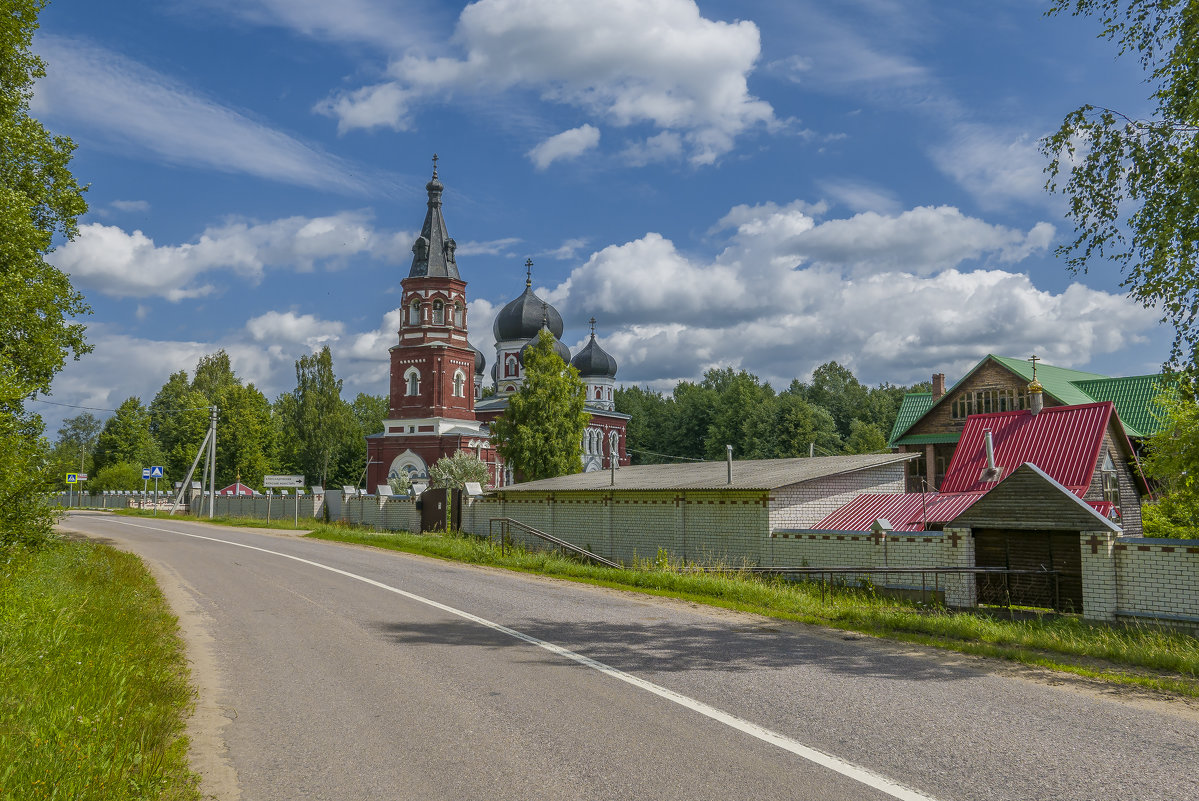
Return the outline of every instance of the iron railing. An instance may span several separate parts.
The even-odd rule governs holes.
[[[489,538],[494,539],[496,524],[500,523],[500,533],[501,553],[511,542],[511,531],[514,526],[519,530],[548,542],[562,549],[611,568],[623,569],[622,565],[591,552],[585,549],[511,518],[503,517],[489,519]]]

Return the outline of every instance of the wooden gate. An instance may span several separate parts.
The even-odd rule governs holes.
[[[1039,607],[1074,612],[1082,612],[1082,585],[1081,552],[1078,531],[1035,531],[1000,529],[976,529],[974,533],[976,566],[1004,568],[1011,570],[1057,571],[1056,575],[979,576],[977,582],[979,603]]]
[[[429,531],[456,530],[461,527],[461,507],[462,491],[443,488],[431,488],[422,493],[420,497],[421,505],[421,531]]]

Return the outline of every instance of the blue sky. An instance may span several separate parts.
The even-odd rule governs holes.
[[[1044,18],[1044,3],[1022,0],[787,2],[484,0],[471,4],[377,0],[123,0],[52,0],[34,44],[50,71],[36,90],[34,114],[79,145],[73,171],[91,187],[79,237],[51,255],[90,300],[89,337],[96,351],[67,367],[55,382],[52,401],[106,409],[135,394],[147,402],[170,374],[223,347],[240,375],[272,397],[294,386],[294,359],[328,343],[346,392],[387,393],[388,347],[395,341],[400,288],[423,215],[432,153],[439,153],[448,225],[468,287],[471,340],[493,360],[493,314],[523,289],[525,258],[534,259],[534,287],[561,310],[571,351],[583,343],[592,314],[602,343],[619,363],[618,381],[667,389],[714,366],[744,367],[780,387],[834,358],[866,382],[910,383],[944,371],[952,382],[986,353],[1043,356],[1049,363],[1115,375],[1155,372],[1171,340],[1154,313],[1125,300],[1110,264],[1073,277],[1052,250],[1070,235],[1063,198],[1046,195],[1037,141],[1083,102],[1148,116],[1148,89],[1134,60],[1117,58],[1092,19]],[[76,409],[35,403],[51,434]]]

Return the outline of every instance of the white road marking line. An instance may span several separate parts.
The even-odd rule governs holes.
[[[255,546],[191,533],[132,523],[123,523],[129,526],[240,547],[285,558],[344,576],[393,593],[531,644],[653,694],[826,768],[902,801],[936,801],[932,797],[911,789],[872,771],[818,750],[808,747],[793,739],[704,703],[562,647],[458,609],[351,572],[300,557]]]

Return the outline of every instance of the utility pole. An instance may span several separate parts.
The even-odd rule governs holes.
[[[210,449],[209,453],[210,473],[210,484],[209,519],[213,519],[215,502],[216,464],[218,408],[214,404],[210,411]]]

